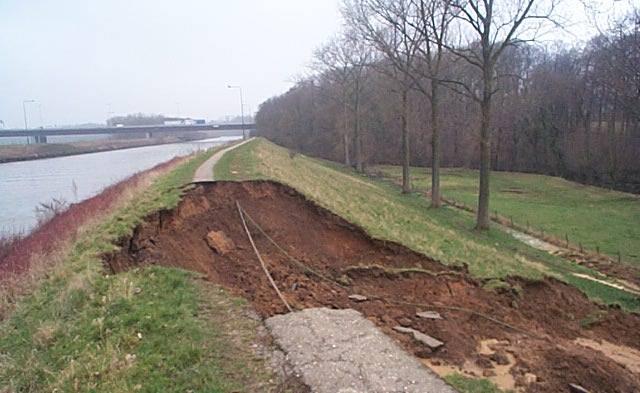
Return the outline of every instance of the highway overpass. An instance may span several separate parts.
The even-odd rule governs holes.
[[[130,134],[143,134],[150,138],[153,134],[172,133],[186,133],[204,131],[210,132],[215,131],[220,131],[220,136],[233,135],[242,135],[238,131],[246,130],[248,132],[255,129],[255,124],[208,124],[204,125],[165,125],[143,126],[107,127],[77,128],[50,128],[28,129],[10,129],[0,130],[0,138],[5,137],[34,137],[37,142],[42,143],[46,143],[47,136],[78,135],[107,135]],[[231,133],[228,131],[235,131],[239,133]]]

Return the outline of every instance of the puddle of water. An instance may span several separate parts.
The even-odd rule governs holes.
[[[489,370],[493,371],[495,375],[487,377],[483,375],[484,370],[474,362],[466,361],[461,367],[442,363],[434,364],[432,360],[428,359],[422,359],[422,362],[439,376],[444,377],[456,373],[476,378],[484,378],[489,380],[503,390],[511,390],[517,392],[522,392],[522,389],[516,387],[514,378],[510,372],[513,367],[516,363],[516,359],[510,352],[504,351],[509,363],[505,365],[500,365],[492,361],[492,366]],[[481,355],[491,355],[496,353],[495,348],[505,349],[509,344],[506,342],[502,342],[495,339],[481,340],[476,352]]]
[[[579,338],[574,341],[578,345],[602,352],[605,355],[617,363],[626,367],[630,371],[635,374],[640,375],[640,351],[626,346],[621,346],[613,344],[604,340],[600,342],[583,338]]]

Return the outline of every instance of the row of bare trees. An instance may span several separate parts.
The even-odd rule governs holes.
[[[261,106],[256,119],[259,133],[284,145],[326,158],[343,161],[362,172],[368,164],[383,163],[402,164],[403,192],[411,192],[410,165],[428,165],[432,168],[431,203],[434,208],[441,206],[440,165],[479,167],[477,230],[489,228],[489,183],[491,170],[529,171],[563,176],[571,179],[640,192],[640,167],[636,158],[640,150],[640,20],[638,9],[607,31],[595,37],[583,48],[541,48],[533,43],[541,35],[559,27],[555,1],[514,0],[345,0],[343,8],[346,30],[317,51],[313,75],[302,80],[287,93],[269,100]]]

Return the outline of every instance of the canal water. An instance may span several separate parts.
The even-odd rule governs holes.
[[[38,219],[35,208],[41,203],[51,202],[54,198],[71,203],[76,203],[95,195],[108,186],[141,171],[151,168],[176,156],[183,156],[199,150],[203,150],[240,138],[238,137],[223,137],[213,139],[110,151],[47,159],[0,164],[0,233],[26,233],[36,225]]]

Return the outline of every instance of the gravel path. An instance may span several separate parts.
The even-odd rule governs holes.
[[[225,153],[253,140],[253,138],[249,138],[249,139],[237,144],[232,145],[217,152],[210,158],[201,165],[196,171],[192,182],[205,182],[214,180],[214,174],[213,169],[215,165],[219,160]]]
[[[374,393],[396,392],[429,393],[455,393],[454,389],[404,351],[358,312],[354,310],[332,310],[325,308],[316,308],[272,317],[266,320],[267,326],[278,343],[287,354],[287,358],[301,378],[315,393]]]

